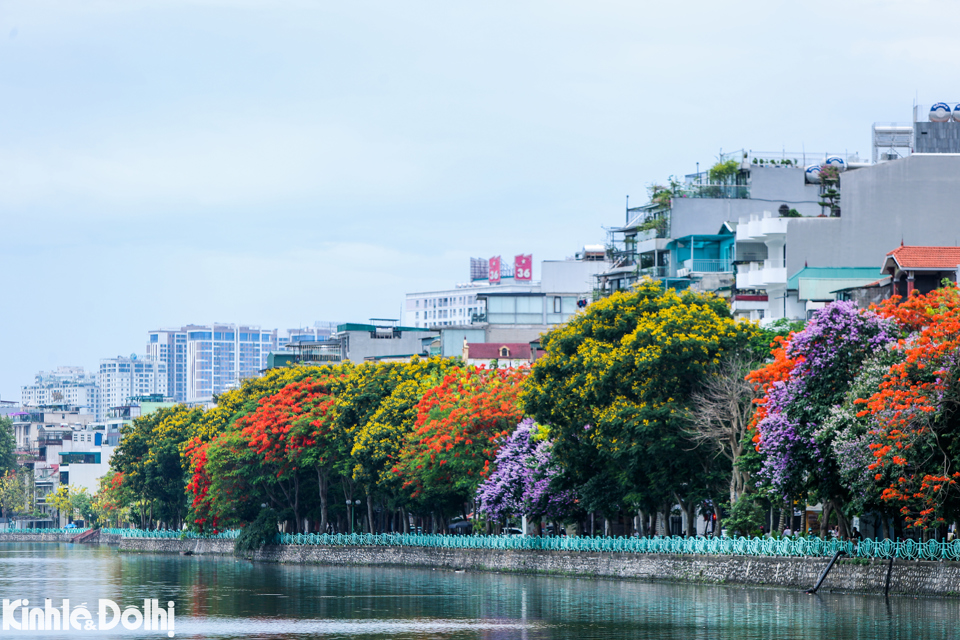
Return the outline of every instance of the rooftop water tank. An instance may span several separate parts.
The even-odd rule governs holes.
[[[953,112],[953,120],[957,122],[960,122],[960,104],[958,104],[954,107]]]
[[[842,157],[838,156],[830,156],[825,160],[824,165],[829,166],[835,166],[841,172],[846,170],[847,166],[845,161]]]
[[[951,109],[949,105],[943,102],[940,102],[933,105],[930,110],[929,116],[929,120],[933,122],[945,122],[951,119]]]
[[[805,168],[805,179],[807,183],[817,184],[820,183],[820,164],[813,164],[809,165]]]

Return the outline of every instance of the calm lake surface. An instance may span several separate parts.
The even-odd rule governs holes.
[[[960,600],[869,597],[827,594],[812,596],[790,591],[453,572],[434,570],[366,569],[260,564],[227,558],[119,554],[114,548],[77,545],[0,543],[0,598],[28,598],[34,607],[50,597],[56,606],[65,597],[75,604],[87,601],[94,612],[99,598],[111,599],[122,605],[142,606],[144,597],[177,603],[176,638],[203,638],[500,639],[554,640],[608,638],[779,640],[821,638],[861,640],[888,639],[960,638]],[[59,637],[167,637],[163,632],[124,632],[109,636],[97,633],[19,632],[2,630],[0,636]]]

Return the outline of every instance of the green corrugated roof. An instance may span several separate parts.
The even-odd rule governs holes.
[[[800,278],[832,281],[853,279],[858,280],[864,279],[868,283],[876,280],[883,276],[879,269],[875,267],[805,267],[796,273],[788,279],[787,289],[798,290]],[[842,287],[834,287],[830,290],[835,290]]]

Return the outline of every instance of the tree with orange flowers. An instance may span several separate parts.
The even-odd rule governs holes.
[[[519,401],[519,392],[526,373],[521,370],[486,370],[470,367],[449,372],[436,387],[427,390],[418,404],[416,423],[393,471],[402,481],[404,490],[428,512],[434,512],[443,517],[451,514],[466,513],[480,483],[488,474],[501,442],[523,416]]]
[[[872,421],[869,446],[873,459],[868,468],[882,492],[881,499],[888,504],[897,507],[908,527],[926,530],[937,528],[960,516],[960,364],[960,294],[955,285],[948,284],[925,295],[914,295],[905,300],[893,299],[879,306],[878,313],[894,319],[913,333],[896,344],[901,356],[900,361],[891,366],[872,396],[859,400],[861,410],[857,416]]]

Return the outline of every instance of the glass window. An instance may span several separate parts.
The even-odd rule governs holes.
[[[492,314],[509,313],[515,313],[515,298],[501,297],[491,297],[487,299],[488,312]]]
[[[543,308],[542,298],[538,297],[521,297],[517,299],[517,313],[541,313]]]

